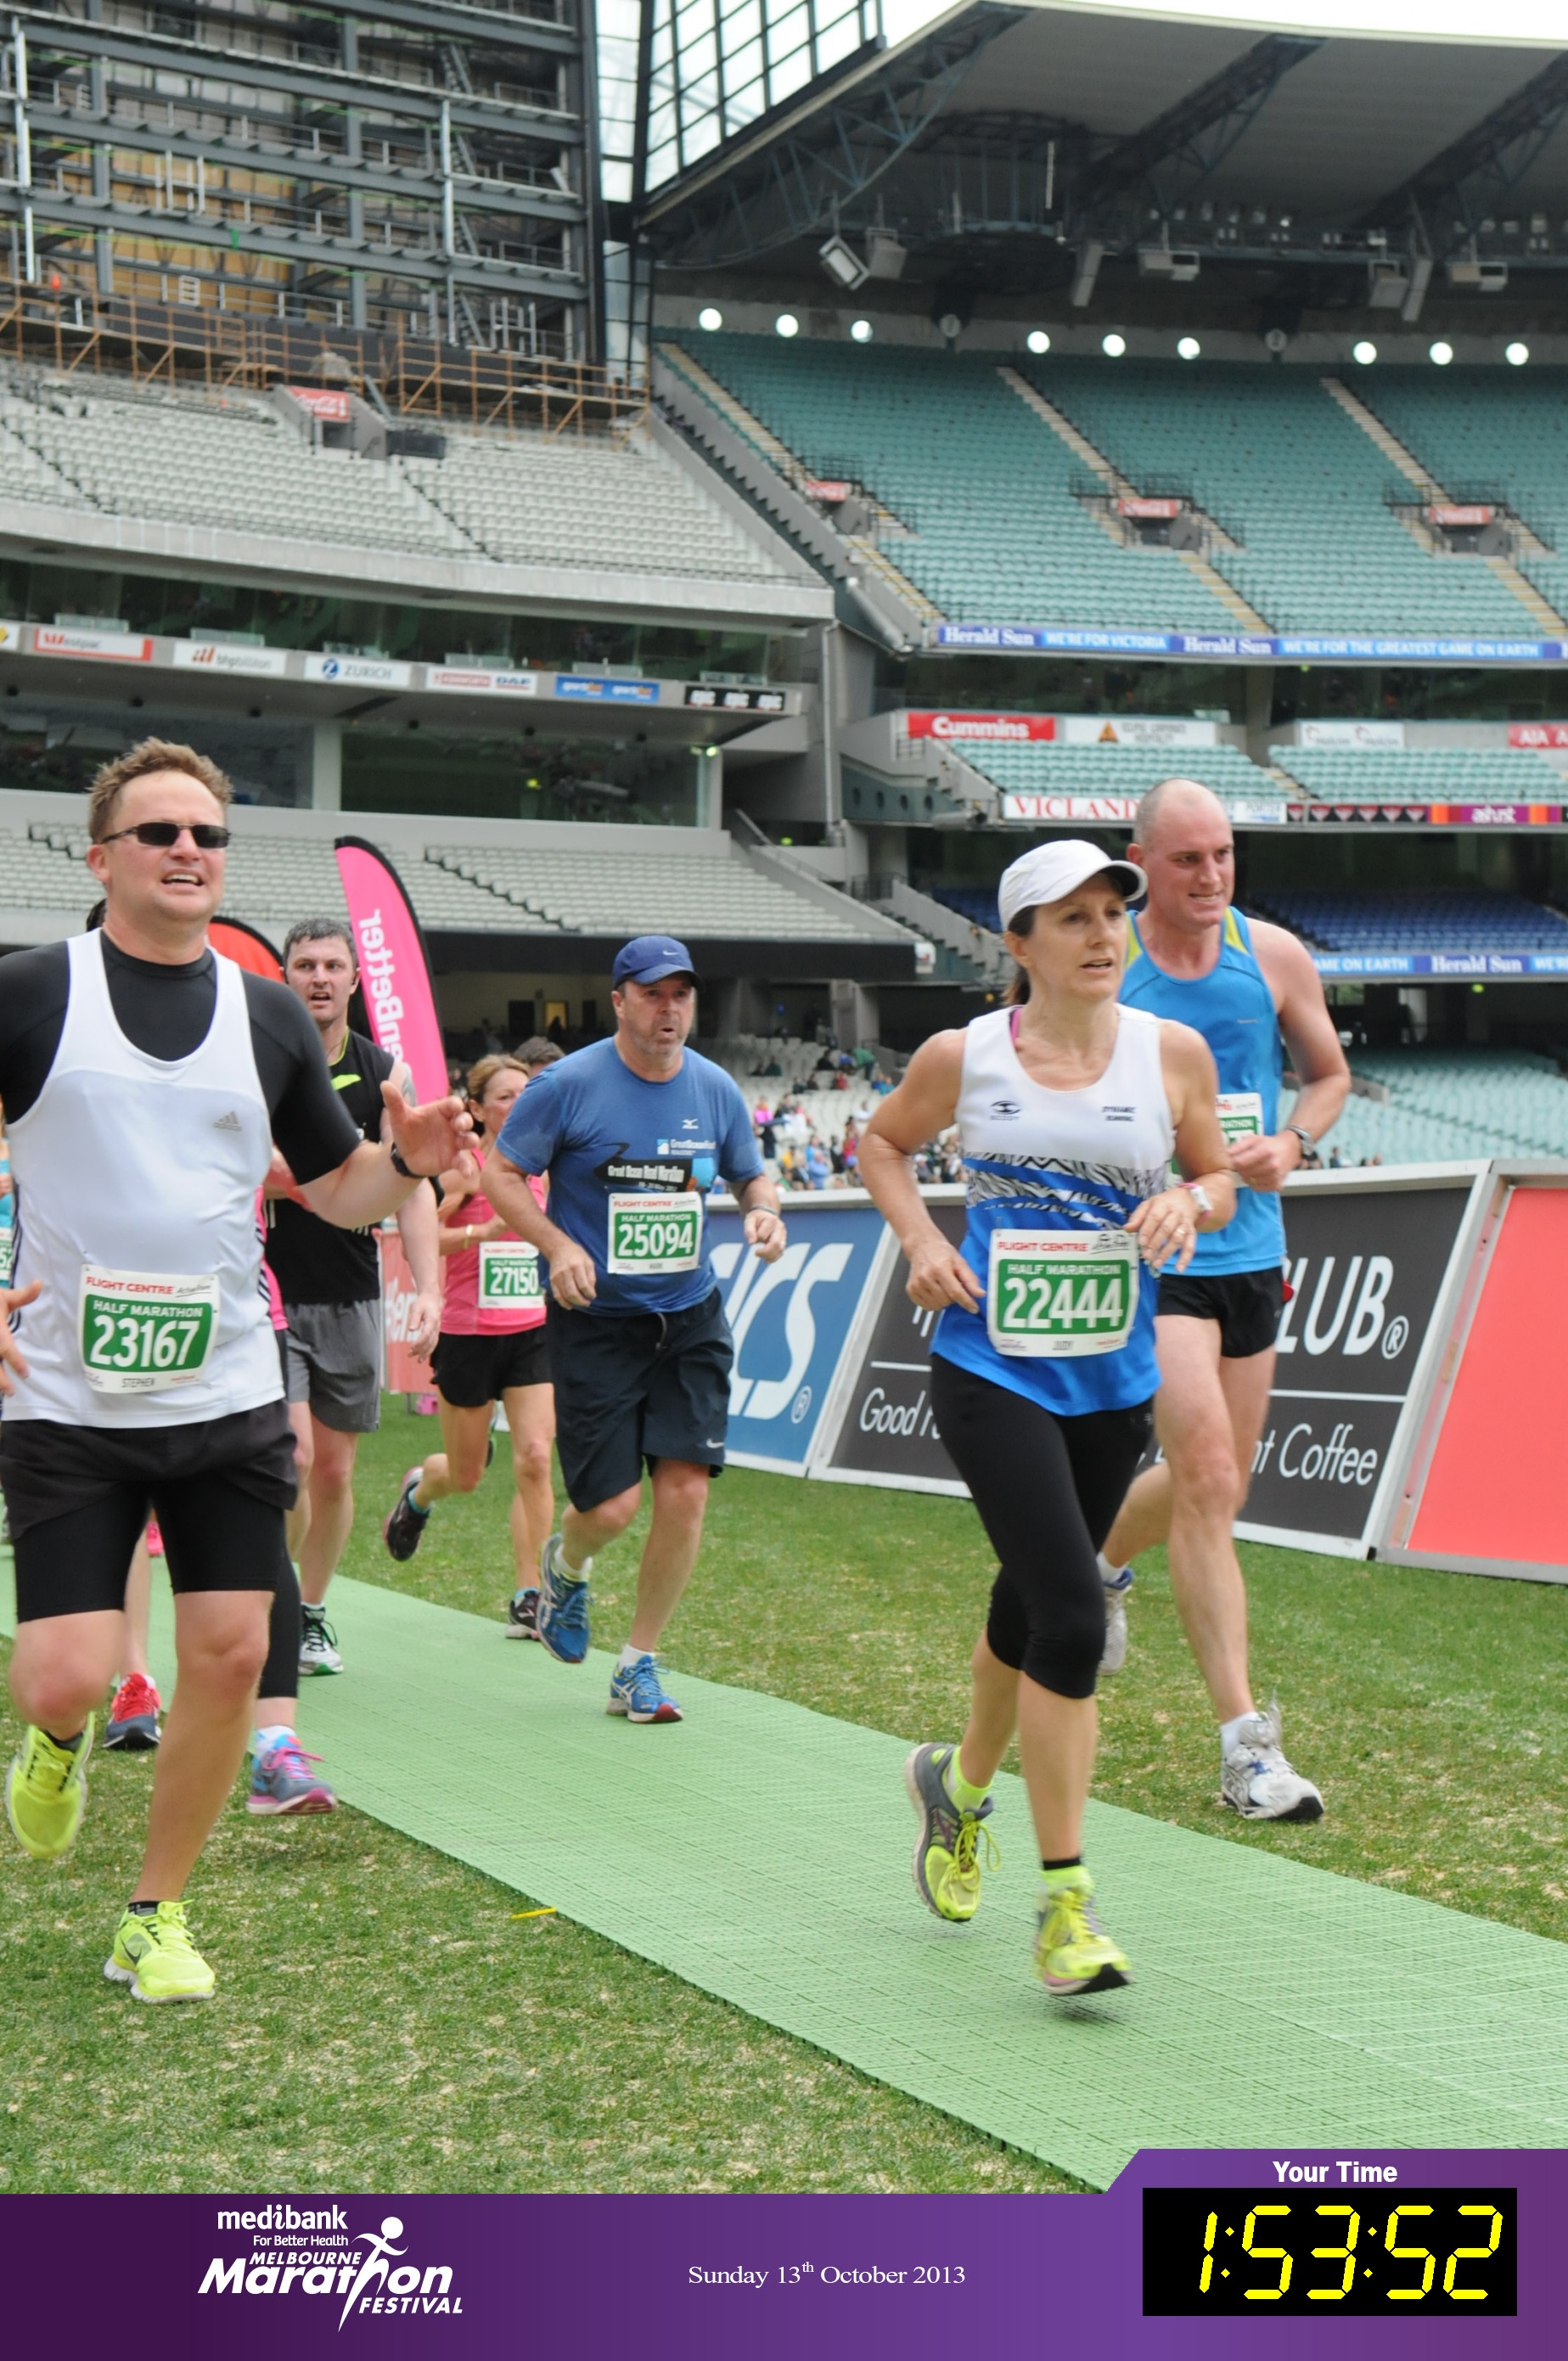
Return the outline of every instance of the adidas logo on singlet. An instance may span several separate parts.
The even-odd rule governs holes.
[[[214,1127],[232,1131],[239,1131],[242,1127],[240,1119],[235,1111],[230,1110],[215,1119]]]

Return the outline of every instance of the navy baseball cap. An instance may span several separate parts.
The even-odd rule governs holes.
[[[698,980],[692,958],[685,946],[672,937],[650,935],[640,937],[626,944],[616,957],[612,970],[612,983],[618,986],[630,979],[648,986],[674,974],[687,974],[695,983]]]

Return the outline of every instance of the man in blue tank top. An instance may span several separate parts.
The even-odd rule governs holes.
[[[1149,877],[1146,901],[1134,922],[1122,1001],[1199,1030],[1216,1058],[1222,1117],[1240,1188],[1234,1219],[1220,1233],[1201,1238],[1186,1271],[1161,1277],[1156,1325],[1161,1381],[1155,1420],[1165,1459],[1135,1481],[1100,1559],[1110,1610],[1105,1671],[1118,1668],[1125,1651],[1124,1592],[1131,1583],[1130,1559],[1166,1538],[1175,1600],[1220,1723],[1223,1801],[1248,1818],[1309,1820],[1321,1817],[1322,1796],[1284,1758],[1277,1713],[1256,1711],[1248,1679],[1246,1595],[1231,1531],[1242,1507],[1268,1404],[1283,1295],[1284,1229],[1278,1189],[1337,1118],[1350,1087],[1350,1074],[1310,954],[1286,928],[1246,918],[1234,908],[1234,855],[1230,822],[1218,797],[1197,783],[1173,778],[1156,786],[1140,805],[1131,854]],[[1277,1127],[1282,1037],[1302,1086],[1287,1126]]]

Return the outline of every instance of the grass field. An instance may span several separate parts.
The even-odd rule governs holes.
[[[0,2190],[1012,2191],[1072,2188],[1062,2176],[767,2027],[559,1917],[517,1922],[518,1895],[351,1812],[287,1826],[226,1814],[192,1888],[193,1916],[222,1982],[210,2009],[142,2010],[99,1975],[114,1916],[136,1861],[149,1761],[95,1760],[90,1817],[75,1855],[42,1870],[5,1841],[0,1869]],[[1560,1938],[1568,1937],[1563,1661],[1568,1597],[1556,1588],[1363,1565],[1248,1546],[1255,1678],[1285,1699],[1287,1750],[1324,1787],[1330,1817],[1314,1828],[1244,1827],[1216,1806],[1215,1736],[1160,1571],[1146,1571],[1133,1598],[1130,1664],[1104,1693],[1098,1794],[1110,1802]],[[668,1642],[671,1668],[767,1691],[909,1738],[955,1733],[991,1566],[967,1503],[731,1471],[714,1490],[703,1561]],[[362,1455],[361,1516],[345,1570],[499,1620],[510,1588],[502,1465],[470,1501],[444,1504],[413,1563],[395,1567],[379,1544],[379,1522],[404,1466],[434,1435],[396,1405]],[[797,1801],[782,1818],[781,1876],[833,1875],[844,1796],[823,1797],[820,1825]],[[629,1620],[639,1527],[597,1574],[596,1642],[618,1645]]]

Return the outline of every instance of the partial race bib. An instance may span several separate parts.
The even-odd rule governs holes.
[[[215,1341],[219,1310],[218,1276],[175,1276],[116,1271],[87,1266],[82,1275],[80,1336],[82,1363],[88,1384],[96,1390],[112,1393],[152,1393],[196,1381],[204,1372]]]
[[[482,1312],[539,1307],[543,1301],[539,1270],[538,1249],[521,1241],[486,1241],[479,1246],[477,1306]]]
[[[1222,1130],[1227,1143],[1245,1137],[1261,1137],[1263,1132],[1263,1104],[1261,1095],[1256,1093],[1218,1093],[1216,1104]]]
[[[986,1322],[991,1341],[1001,1354],[1026,1357],[1073,1357],[1106,1354],[1123,1348],[1128,1340],[1138,1303],[1139,1261],[1135,1236],[1123,1229],[1075,1234],[1036,1230],[993,1230],[990,1239]]]
[[[670,1193],[638,1191],[609,1194],[607,1268],[610,1274],[655,1277],[691,1271],[699,1268],[704,1201],[696,1191]]]

